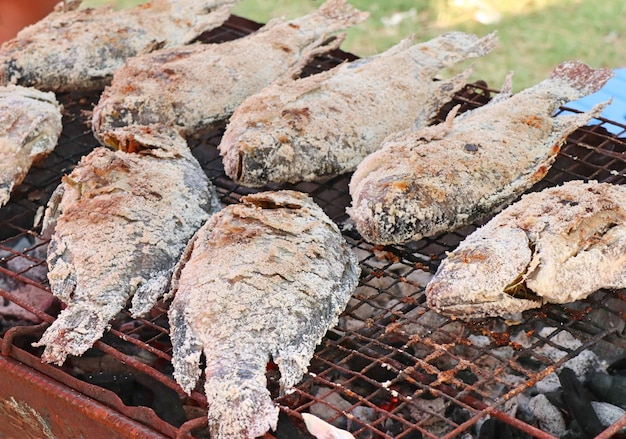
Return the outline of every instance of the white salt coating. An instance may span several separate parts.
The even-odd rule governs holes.
[[[426,125],[443,104],[466,84],[470,71],[444,81],[432,80],[443,68],[473,57],[485,55],[493,49],[497,40],[494,33],[482,38],[460,32],[451,32],[418,45],[413,39],[407,39],[379,55],[342,64],[328,71],[292,81],[282,81],[273,84],[247,99],[234,111],[219,146],[227,175],[237,182],[247,186],[260,186],[270,183],[307,181],[352,171],[369,154],[378,149],[386,136],[412,127]]]
[[[487,316],[501,316],[538,307],[545,303],[566,303],[582,299],[602,288],[620,289],[626,286],[626,187],[596,182],[570,181],[560,186],[525,195],[466,238],[442,263],[425,291],[429,305],[441,313],[464,318]]]
[[[344,29],[365,19],[369,14],[357,10],[342,0],[329,0],[311,14],[291,20],[275,19],[259,30],[247,36],[231,41],[214,44],[199,44],[160,50],[130,59],[125,66],[116,72],[111,85],[107,87],[93,113],[93,128],[96,135],[113,127],[137,124],[161,123],[178,127],[183,136],[191,136],[227,119],[242,101],[276,80],[297,76],[313,57],[337,48],[343,38],[328,40],[330,34]]]
[[[108,133],[126,151],[98,148],[83,158],[73,171],[62,180],[49,201],[44,221],[44,235],[51,235],[48,251],[49,280],[52,293],[68,305],[34,346],[45,346],[42,360],[62,364],[68,355],[81,355],[101,337],[109,322],[132,299],[131,314],[138,316],[147,313],[168,287],[172,271],[188,241],[211,213],[219,209],[219,202],[214,190],[196,159],[192,155],[184,140],[173,130],[163,127],[136,127]]]
[[[238,0],[156,0],[127,9],[115,10],[111,7],[79,8],[81,0],[60,2],[50,14],[38,22],[25,28],[13,39],[6,42],[0,46],[0,84],[9,83],[36,87],[43,90],[60,91],[72,91],[101,89],[110,82],[113,74],[128,58],[160,48],[187,44],[204,32],[219,26],[229,17],[231,9]]]
[[[450,112],[445,123],[392,135],[384,141],[380,149],[362,161],[350,180],[351,207],[348,211],[360,234],[369,242],[376,244],[399,244],[449,231],[474,222],[502,209],[535,183],[543,178],[554,161],[566,136],[600,114],[606,103],[597,106],[587,113],[553,117],[554,111],[567,102],[587,95],[601,88],[613,74],[610,69],[593,69],[580,62],[565,62],[557,67],[549,78],[511,97],[511,78],[507,77],[501,93],[488,104],[456,117],[456,109]]]
[[[0,88],[0,207],[4,206],[10,199],[10,195],[14,188],[22,182],[33,164],[46,156],[55,148],[62,129],[62,107],[57,101],[54,94],[40,91],[34,88],[9,85]]]
[[[175,296],[169,311],[175,379],[187,393],[193,390],[200,376],[200,356],[204,352],[206,377],[205,390],[209,405],[208,418],[212,439],[257,437],[276,427],[279,408],[273,403],[266,385],[266,365],[271,358],[278,366],[281,374],[280,385],[283,392],[298,383],[306,371],[316,346],[329,328],[335,325],[358,281],[360,271],[357,260],[336,226],[307,195],[293,191],[263,192],[242,197],[242,203],[229,206],[211,217],[190,242],[172,279],[172,292]]]

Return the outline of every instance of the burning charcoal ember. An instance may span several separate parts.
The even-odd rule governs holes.
[[[374,244],[400,244],[450,231],[485,218],[509,204],[527,189],[543,178],[554,161],[566,136],[601,113],[606,104],[599,105],[587,113],[553,118],[553,113],[560,105],[595,92],[614,74],[610,69],[593,69],[579,62],[566,62],[557,67],[549,78],[511,97],[511,80],[505,82],[502,93],[486,105],[456,117],[456,109],[451,111],[445,122],[440,125],[406,131],[386,139],[378,150],[361,162],[351,178],[350,191],[353,201],[348,212],[364,239]]]
[[[0,86],[0,208],[7,203],[14,188],[21,184],[33,164],[41,160],[54,150],[62,130],[62,107],[57,101],[54,93],[46,93],[33,88],[12,85]],[[2,83],[0,71],[0,85]]]
[[[343,30],[364,20],[369,14],[357,10],[344,0],[329,0],[314,13],[293,20],[275,19],[259,30],[243,38],[217,44],[200,44],[161,50],[131,59],[115,74],[111,85],[107,87],[93,113],[93,128],[97,136],[113,127],[159,123],[178,127],[182,135],[189,137],[224,122],[245,99],[277,80],[297,76],[311,59],[337,48],[344,38],[328,39],[332,33]]]
[[[310,181],[351,171],[369,154],[378,149],[385,136],[415,126],[425,126],[436,112],[467,80],[471,69],[456,77],[442,81],[432,80],[445,66],[490,53],[497,41],[495,33],[482,38],[460,32],[451,32],[424,43],[417,44],[411,39],[407,39],[377,56],[342,64],[328,71],[292,81],[282,81],[271,85],[245,100],[233,113],[219,146],[226,174],[239,184],[254,187],[275,183]],[[392,103],[395,111],[388,111]]]
[[[309,196],[297,191],[273,191],[244,196],[239,204],[231,204],[210,218],[189,243],[172,279],[173,301],[168,312],[170,324],[173,353],[174,378],[188,394],[195,388],[201,373],[201,356],[204,352],[206,381],[204,387],[209,405],[208,418],[212,439],[257,437],[276,427],[279,410],[270,397],[266,381],[266,365],[271,358],[279,367],[281,393],[298,383],[307,369],[316,347],[326,332],[336,324],[358,282],[360,270],[358,262],[336,225]]]
[[[541,430],[558,437],[566,430],[566,424],[564,416],[559,409],[552,404],[544,394],[539,394],[530,399],[528,409],[537,420],[538,426]]]
[[[585,298],[601,288],[626,288],[626,260],[622,257],[626,249],[626,188],[621,185],[591,181],[573,180],[558,186],[527,194],[467,237],[442,263],[426,289],[427,303],[441,313],[465,319],[490,316],[505,316],[510,313],[540,307],[545,303],[568,303]]]
[[[566,367],[560,371],[558,376],[563,390],[563,399],[569,411],[570,416],[575,419],[584,433],[590,437],[594,437],[600,434],[604,429],[585,392],[582,384],[579,380],[574,371]]]
[[[69,175],[65,176],[51,198],[46,211],[43,235],[52,235],[48,249],[49,281],[53,293],[67,305],[35,346],[45,346],[43,361],[62,364],[68,355],[81,355],[101,337],[112,319],[131,300],[131,315],[138,316],[146,314],[168,288],[172,272],[188,241],[209,215],[219,209],[219,202],[214,189],[184,140],[172,129],[160,126],[119,129],[107,134],[121,150],[115,151],[100,147],[85,156]]]
[[[40,21],[21,30],[16,37],[0,46],[0,83],[11,83],[36,87],[43,90],[60,91],[72,91],[101,89],[110,82],[112,75],[128,58],[160,48],[177,46],[189,43],[205,31],[220,26],[229,16],[236,0],[159,0],[127,9],[115,10],[111,7],[89,8],[79,8],[81,0],[60,2],[51,13]]]

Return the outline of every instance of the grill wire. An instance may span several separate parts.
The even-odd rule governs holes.
[[[268,385],[282,411],[278,431],[265,437],[288,437],[289,427],[305,438],[300,412],[315,412],[330,422],[352,431],[356,438],[430,438],[477,437],[477,427],[488,417],[497,419],[525,434],[543,439],[554,437],[513,413],[517,398],[532,391],[532,386],[587,349],[608,363],[624,356],[625,291],[599,291],[587,299],[566,306],[549,305],[523,314],[523,322],[514,325],[500,318],[465,322],[447,319],[427,309],[423,288],[447,251],[452,251],[477,225],[402,246],[373,246],[363,241],[351,227],[344,209],[350,204],[347,176],[280,187],[308,192],[341,229],[360,260],[362,271],[360,284],[338,324],[327,333],[301,383],[286,395],[278,396],[278,370],[268,366]],[[45,241],[39,236],[41,215],[49,197],[63,175],[98,144],[89,130],[89,113],[99,96],[68,93],[58,96],[65,108],[64,129],[57,149],[33,169],[0,213],[0,294],[4,299],[0,323],[3,355],[11,356],[149,426],[167,436],[206,437],[206,400],[199,390],[186,397],[171,377],[171,351],[166,314],[168,303],[159,303],[146,318],[132,319],[125,310],[112,323],[110,331],[82,358],[70,358],[61,369],[39,362],[40,350],[30,347],[61,308],[55,298],[44,307],[23,292],[50,294],[45,274]],[[625,183],[626,157],[625,126],[601,118],[598,125],[582,127],[569,136],[547,177],[530,190],[538,190],[574,179],[590,179],[621,184]],[[112,371],[152,380],[175,394],[186,414],[173,420],[111,400],[101,379]],[[224,174],[217,148],[223,130],[216,130],[189,141],[194,154],[218,190],[222,202],[228,204],[255,190],[236,185]],[[461,103],[463,111],[483,105],[497,92],[481,82],[467,85],[439,114],[439,121],[453,105]],[[202,42],[218,42],[240,37],[258,28],[258,24],[233,16],[224,26],[205,35]],[[354,56],[338,51],[314,61],[304,74],[317,73]],[[597,438],[608,437],[626,425],[622,418]],[[565,347],[561,340],[567,335],[579,340],[578,348]],[[31,312],[2,314],[9,307]],[[550,347],[562,353],[556,357],[548,353]],[[560,112],[574,112],[563,107]]]

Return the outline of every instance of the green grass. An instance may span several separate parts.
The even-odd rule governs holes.
[[[492,87],[499,88],[504,77],[510,71],[514,71],[514,89],[518,91],[544,79],[556,65],[566,60],[579,59],[595,67],[626,67],[626,3],[622,0],[523,0],[388,0],[382,1],[350,0],[351,4],[372,14],[368,20],[349,30],[342,48],[359,56],[368,56],[383,51],[409,35],[415,34],[418,40],[427,40],[452,29],[484,35],[496,30],[501,42],[492,53],[476,61],[472,80],[483,79]],[[291,18],[314,11],[322,2],[318,0],[242,0],[234,9],[234,13],[263,23],[274,17],[281,16]],[[481,7],[490,11],[491,15],[499,15],[499,21],[489,24],[480,24],[474,17]],[[127,7],[142,2],[137,0],[112,0],[119,7]],[[111,2],[107,0],[86,0],[86,5],[101,5]],[[459,69],[442,74],[449,76]]]

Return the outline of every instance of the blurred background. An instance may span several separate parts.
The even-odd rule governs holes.
[[[489,55],[476,61],[473,80],[483,79],[493,88],[499,88],[505,75],[510,71],[514,71],[514,90],[518,91],[545,79],[556,65],[565,60],[579,59],[595,67],[626,68],[626,3],[622,0],[607,0],[599,2],[594,0],[466,0],[348,0],[354,6],[371,14],[367,21],[348,31],[348,37],[341,48],[362,57],[379,53],[411,34],[416,34],[418,41],[426,40],[450,30],[458,30],[475,33],[482,36],[497,29],[500,45]],[[274,17],[283,16],[291,18],[311,12],[323,3],[319,0],[242,0],[234,9],[235,14],[263,23]],[[132,7],[146,0],[84,0],[83,7],[90,7],[110,4],[117,8]]]

